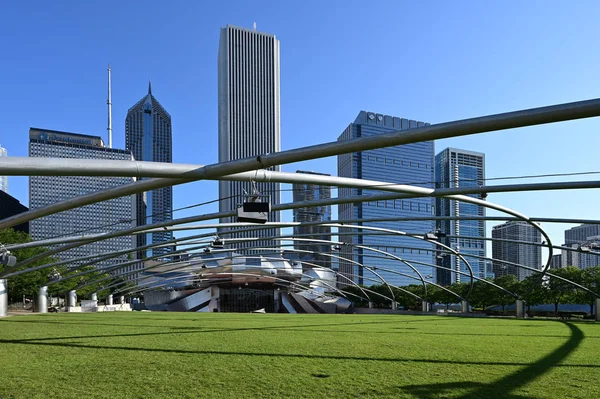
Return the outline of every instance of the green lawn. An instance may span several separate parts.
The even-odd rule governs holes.
[[[0,398],[182,398],[215,397],[248,398],[282,397],[297,398],[411,397],[420,398],[600,398],[600,324],[596,323],[443,317],[436,316],[227,314],[125,312],[89,314],[53,314],[11,317],[0,320]]]

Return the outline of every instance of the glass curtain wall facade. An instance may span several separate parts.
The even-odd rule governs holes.
[[[152,94],[151,84],[149,84],[148,93],[132,107],[128,111],[125,124],[126,140],[126,149],[132,152],[135,160],[142,161],[161,162],[172,163],[172,131],[171,116],[156,99]],[[136,194],[136,206],[137,210],[136,221],[137,226],[172,221],[172,206],[173,202],[172,187],[165,187],[143,193]],[[169,231],[165,231],[137,235],[135,246],[139,247],[149,244],[158,244],[173,239],[173,233]],[[167,254],[172,251],[173,246],[168,246],[139,252],[138,258]]]
[[[338,155],[338,176],[381,181],[392,183],[416,185],[420,187],[433,188],[434,174],[434,141],[427,141],[418,143]],[[384,251],[409,262],[420,271],[423,276],[435,282],[434,267],[426,265],[434,264],[433,244],[414,238],[396,235],[367,235],[360,234],[352,236],[342,235],[339,240],[347,244],[342,246],[340,256],[371,267],[378,267],[377,272],[392,285],[420,284],[419,280],[397,274],[398,272],[418,277],[407,265],[398,260],[357,247],[355,245],[367,246]],[[359,204],[342,204],[338,206],[339,219],[359,219],[411,217],[432,217],[434,205],[433,198],[417,198],[380,201],[369,201],[367,196],[382,192],[353,188],[339,188],[339,197],[344,198],[350,196],[365,195],[365,201]],[[353,123],[349,125],[339,137],[338,141],[364,137],[428,125],[423,122],[369,112],[361,111]],[[422,236],[436,228],[432,220],[414,220],[408,221],[366,222],[357,224],[383,228],[417,234]],[[377,276],[356,264],[340,260],[339,273],[343,275],[338,281],[340,285],[346,284],[348,279],[368,286],[381,283]],[[343,228],[340,232],[368,232]]]
[[[6,176],[0,176],[0,191],[2,191],[8,194],[8,177]],[[7,156],[7,150],[4,148],[0,146],[0,157],[3,156]]]
[[[97,203],[32,220],[30,224],[30,235],[35,241],[63,236],[110,232],[128,229],[133,226],[134,208],[134,196],[126,196]],[[100,137],[35,128],[31,128],[29,134],[29,157],[38,157],[121,160],[131,161],[133,159],[130,151],[105,147]],[[134,182],[131,177],[39,176],[30,176],[29,181],[29,197],[30,209],[38,209],[59,202],[116,187]],[[132,236],[123,236],[88,244],[53,255],[61,260],[68,260],[91,255],[135,248]],[[100,268],[128,261],[127,254],[119,257],[96,263]],[[128,266],[127,271],[135,270],[135,266]]]
[[[577,249],[582,246],[592,248],[592,251],[597,252],[599,251],[597,247],[600,246],[600,225],[592,224],[583,224],[564,231],[565,245],[566,246]],[[563,251],[565,266],[574,266],[583,269],[594,266],[600,265],[600,256],[594,254],[583,252]]]
[[[324,267],[331,268],[332,260],[331,256],[326,256],[331,254],[331,245],[326,243],[294,241],[294,247],[298,250],[306,250],[314,252],[313,254],[300,254],[300,260],[304,260],[319,266]],[[293,199],[294,203],[314,200],[327,199],[331,199],[331,187],[313,184],[293,183]],[[315,207],[304,207],[294,209],[293,214],[294,222],[324,222],[331,221],[331,206],[326,205]],[[294,226],[294,236],[298,238],[322,240],[331,241],[331,227],[311,225],[307,226]],[[331,175],[321,173],[302,171],[298,171],[295,173],[301,173],[325,176]]]
[[[219,162],[223,162],[280,151],[280,71],[279,40],[273,35],[228,25],[221,29],[218,57],[218,111],[219,133],[218,142]],[[219,207],[220,213],[235,210],[251,195],[257,191],[262,195],[266,195],[272,205],[280,204],[280,183],[219,181]],[[280,236],[279,229],[265,229],[246,233],[238,231],[227,236],[234,238],[254,238]],[[239,249],[254,247],[276,246],[279,241],[259,240],[250,242],[234,244]],[[279,212],[270,212],[268,221],[276,222],[280,220]],[[234,222],[236,218],[221,218],[222,223]],[[280,167],[276,166],[268,169],[278,171]]]
[[[515,263],[533,268],[540,269],[542,265],[541,252],[541,247],[537,246],[506,241],[500,241],[494,240],[492,243],[492,257],[496,260],[500,260]],[[529,224],[521,221],[513,221],[492,227],[492,238],[502,240],[512,240],[535,243],[541,243],[541,235],[540,231]],[[505,264],[501,262],[493,261],[493,268],[495,277],[500,277],[506,275],[515,275],[520,281],[533,274],[533,272],[516,266]]]
[[[452,148],[447,148],[436,155],[435,162],[436,188],[480,187],[485,185],[485,155],[481,153]],[[464,220],[456,219],[454,220],[437,220],[437,228],[440,233],[440,242],[456,250],[463,255],[486,256],[485,234],[485,220]],[[441,197],[436,199],[436,216],[447,217],[485,217],[485,207],[473,204]],[[438,283],[445,285],[461,282],[468,282],[470,279],[468,275],[462,275],[456,271],[468,273],[468,269],[464,262],[458,256],[445,254],[437,257],[437,264],[448,270],[437,269]],[[466,256],[467,260],[472,268],[475,277],[483,278],[487,277],[485,260]],[[485,198],[483,194],[469,194],[469,196],[480,200]]]

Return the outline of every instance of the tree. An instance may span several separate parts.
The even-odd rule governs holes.
[[[498,289],[487,283],[481,280],[477,280],[474,284],[472,293],[469,299],[473,307],[481,308],[484,312],[486,308],[494,303],[494,299],[498,294]],[[487,279],[487,281],[492,281],[491,279]]]
[[[541,281],[538,274],[534,274],[525,278],[521,283],[519,287],[519,295],[525,300],[527,308],[527,312],[530,312],[532,306],[533,306],[545,303],[548,297],[547,292],[548,290],[545,283]]]
[[[595,293],[600,295],[600,266],[594,266],[583,270],[581,274],[581,285]],[[578,290],[578,298],[582,302],[589,304],[590,308],[590,314],[594,314],[594,309],[595,301],[597,297],[590,293],[582,290]],[[598,309],[595,310],[598,312]]]
[[[576,297],[577,291],[575,286],[565,281],[550,276],[550,278],[547,283],[547,300],[554,304],[554,309],[555,313],[558,313],[558,307],[560,303],[564,303],[570,300],[574,300]],[[582,270],[576,267],[568,266],[565,268],[557,269],[552,271],[552,274],[561,277],[565,278],[576,283],[581,283],[582,277]]]
[[[421,310],[421,303],[420,299],[416,298],[412,295],[406,292],[407,291],[416,295],[423,298],[423,285],[416,285],[412,284],[414,285],[410,285],[397,288],[392,288],[394,293],[395,299],[398,304],[406,309]],[[389,295],[389,290],[387,294]]]
[[[39,288],[47,283],[48,279],[48,270],[39,270],[22,274],[22,275],[11,277],[7,279],[8,285],[8,294],[10,302],[15,302],[21,300],[25,296],[37,295]],[[28,234],[10,229],[0,229],[0,242],[4,245],[25,243],[32,241]],[[17,263],[43,253],[47,251],[47,248],[37,247],[27,248],[11,250],[11,252],[17,259]],[[50,257],[45,257],[27,266],[29,268],[55,262],[56,260]],[[10,268],[4,265],[0,265],[0,273],[9,269],[14,271],[19,270]]]
[[[355,307],[363,307],[368,305],[368,300],[365,295],[357,286],[352,285],[348,285],[340,289],[346,294],[350,301],[352,301]]]
[[[36,296],[41,286],[46,286],[56,272],[59,276],[66,277],[86,272],[81,278],[66,279],[48,286],[48,295],[53,296],[65,294],[83,283],[109,277],[109,275],[92,266],[85,267],[72,272],[63,266],[29,272],[16,276],[8,278],[8,294],[10,303],[22,300],[23,296]],[[10,229],[1,229],[0,234],[0,242],[4,245],[24,243],[32,241],[28,234]],[[119,278],[111,278],[78,290],[79,296],[86,296],[94,292],[98,293],[101,298],[110,294],[109,290],[103,288],[123,280]],[[12,254],[17,257],[17,263],[45,252],[47,248],[39,247],[10,250]],[[27,266],[29,268],[57,262],[55,258],[45,257]],[[8,266],[0,265],[0,272],[7,270]],[[20,269],[10,269],[15,272]]]
[[[520,284],[516,276],[512,275],[506,275],[496,278],[494,281],[495,284],[500,286],[508,291],[516,294],[519,290],[519,286]],[[505,306],[511,304],[515,301],[515,297],[511,295],[506,292],[496,289],[495,301],[502,306],[502,311],[505,312]]]
[[[459,300],[458,297],[445,290],[441,290],[438,294],[436,299],[438,303],[444,304],[446,307],[446,311],[448,310],[450,305],[457,302]],[[455,291],[454,287],[451,286],[447,287],[450,291],[456,292]]]

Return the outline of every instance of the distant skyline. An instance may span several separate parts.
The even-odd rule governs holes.
[[[174,116],[173,162],[207,164],[217,163],[217,56],[219,29],[228,24],[251,28],[255,21],[259,31],[275,34],[281,41],[281,146],[283,150],[335,140],[361,108],[437,123],[482,115],[598,97],[600,83],[596,77],[600,59],[596,39],[600,3],[585,0],[574,4],[541,1],[492,3],[466,1],[460,3],[379,1],[369,5],[356,1],[307,2],[243,1],[209,4],[184,1],[150,2],[150,8],[117,1],[98,3],[63,1],[55,3],[37,1],[3,4],[0,31],[6,56],[0,65],[3,93],[3,123],[0,127],[0,141],[12,156],[27,156],[27,133],[32,126],[106,137],[106,67],[110,62],[113,75],[113,148],[125,148],[124,121],[128,106],[138,100],[150,77],[164,107]],[[596,152],[600,122],[597,118],[438,141],[434,148],[456,147],[486,153],[487,178],[570,172],[598,171]],[[530,216],[596,219],[596,190],[552,192],[490,194],[487,199]],[[199,182],[174,187],[174,209],[217,198],[217,182]],[[336,175],[336,160],[330,158],[282,166],[282,171],[309,170]],[[27,177],[9,177],[10,193],[27,206]],[[542,223],[556,245],[562,244],[564,230],[573,226]],[[217,210],[216,204],[177,213],[176,217]],[[491,181],[487,184],[545,181],[550,179]],[[597,179],[597,175],[558,178],[550,180]],[[284,191],[281,202],[291,202],[291,191]],[[285,212],[281,220],[292,220],[291,212]],[[487,223],[488,234],[494,223]]]

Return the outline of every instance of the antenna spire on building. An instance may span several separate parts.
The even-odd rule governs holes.
[[[108,134],[108,147],[112,149],[112,113],[111,90],[111,71],[110,64],[108,64],[108,96],[107,100],[108,110],[108,128],[107,126]]]
[[[151,80],[149,80],[148,93],[150,96],[152,93]]]
[[[253,24],[253,30],[256,31],[257,27],[257,25],[255,21]]]

